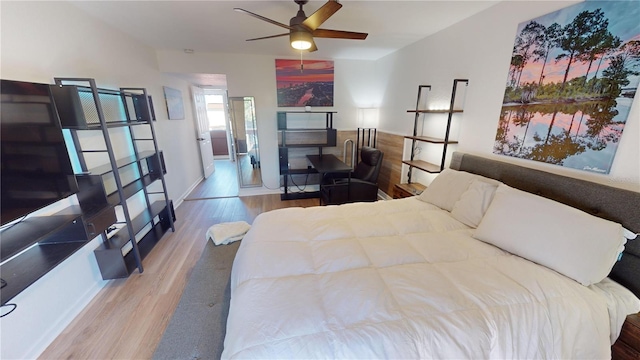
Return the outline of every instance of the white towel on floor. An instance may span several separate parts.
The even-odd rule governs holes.
[[[235,241],[241,240],[246,233],[250,229],[250,225],[244,221],[239,221],[237,222],[230,222],[215,224],[209,228],[206,235],[207,239],[211,239],[215,245],[228,244]]]

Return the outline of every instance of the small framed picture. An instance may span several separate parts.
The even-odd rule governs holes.
[[[164,86],[163,88],[167,107],[168,115],[169,120],[175,120],[184,119],[184,107],[183,103],[182,94],[180,90],[179,90]]]

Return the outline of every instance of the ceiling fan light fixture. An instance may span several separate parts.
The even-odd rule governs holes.
[[[313,39],[311,33],[304,31],[292,31],[290,35],[290,41],[291,47],[297,50],[307,50],[311,48]]]
[[[235,11],[241,12],[261,20],[288,30],[288,33],[274,35],[248,39],[246,41],[269,39],[289,35],[291,47],[295,50],[313,52],[317,51],[318,49],[314,40],[318,38],[348,39],[363,40],[367,37],[368,33],[363,33],[347,31],[326,29],[319,28],[323,23],[337,12],[343,6],[336,0],[329,0],[311,15],[307,17],[304,12],[303,7],[310,0],[293,0],[299,7],[297,14],[291,18],[288,25],[265,17],[240,8],[234,8]]]

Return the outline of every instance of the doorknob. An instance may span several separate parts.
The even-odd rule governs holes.
[[[195,140],[202,141],[204,141],[206,139],[204,138],[199,137]]]

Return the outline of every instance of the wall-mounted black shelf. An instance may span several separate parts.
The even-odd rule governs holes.
[[[407,113],[415,113],[413,133],[412,136],[405,136],[404,138],[411,141],[411,149],[410,158],[401,162],[409,166],[408,175],[408,183],[412,183],[412,170],[415,169],[431,173],[440,173],[445,167],[445,163],[448,145],[458,144],[458,141],[450,139],[451,126],[453,118],[453,114],[462,113],[463,109],[454,109],[458,84],[462,82],[468,85],[469,81],[466,79],[454,79],[449,109],[420,109],[420,105],[423,100],[422,90],[431,90],[431,85],[419,85],[416,105],[416,109],[412,110],[407,110]],[[418,130],[420,117],[429,114],[448,114],[446,129],[443,138],[423,135],[418,135]],[[435,164],[422,160],[416,158],[416,148],[418,142],[442,145],[442,154],[440,164]],[[425,117],[421,120],[425,121]]]
[[[402,162],[407,165],[411,168],[415,168],[429,173],[440,173],[442,170],[439,165],[434,164],[421,160],[403,160]],[[411,183],[411,180],[409,180],[409,183]]]
[[[103,244],[94,251],[103,279],[110,279],[126,277],[136,268],[143,273],[142,259],[169,228],[175,231],[174,221],[175,215],[172,202],[168,196],[166,183],[164,177],[166,170],[162,153],[158,147],[153,123],[155,119],[151,98],[143,88],[122,88],[115,90],[97,88],[94,79],[58,78],[52,92],[59,110],[62,126],[71,131],[75,149],[83,172],[101,177],[103,182],[115,181],[115,189],[107,190],[107,203],[122,210],[122,218],[116,222],[124,225],[110,237],[103,231]],[[131,150],[129,155],[116,158],[111,129],[124,128],[125,133],[124,137]],[[104,139],[105,149],[83,149],[82,132],[100,130]],[[144,195],[136,200],[145,209],[135,217],[130,213],[128,200],[140,193]],[[102,163],[89,165],[89,154],[101,153],[109,158]],[[137,137],[134,129],[147,125],[148,129],[144,135]],[[161,182],[161,191],[149,192],[147,188],[157,182]],[[88,84],[88,86],[77,85],[77,83]]]

